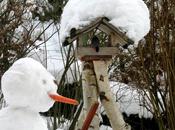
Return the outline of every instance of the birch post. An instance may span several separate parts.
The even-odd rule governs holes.
[[[99,60],[97,61],[93,61],[94,69],[96,76],[96,78],[99,90],[101,102],[104,108],[112,126],[113,130],[129,130],[131,129],[130,126],[125,123],[123,118],[122,114],[119,109],[119,105],[114,99],[111,91],[110,88],[108,77],[108,66],[110,63],[109,61],[105,61]]]
[[[82,111],[80,115],[80,117],[78,121],[76,130],[81,130],[82,128],[83,123],[91,106],[96,102],[98,102],[97,87],[95,75],[93,68],[93,63],[91,62],[84,62],[83,64],[82,79],[83,93],[83,97],[84,103]],[[99,130],[99,126],[100,122],[98,115],[98,113],[97,112],[93,119],[91,123],[90,128],[87,130]]]

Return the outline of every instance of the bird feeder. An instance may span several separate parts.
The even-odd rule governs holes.
[[[99,18],[97,19],[89,24],[89,25],[77,30],[74,28],[71,29],[70,33],[70,37],[67,37],[63,44],[63,46],[66,46],[76,41],[77,45],[76,54],[77,58],[84,61],[108,59],[112,59],[111,58],[119,53],[119,49],[118,51],[119,46],[127,47],[129,44],[133,44],[134,42],[126,36],[124,32],[120,31],[120,29],[112,25],[107,18]]]
[[[89,123],[88,127],[93,127],[94,130],[99,130],[99,121],[97,115],[98,111],[97,107],[92,107],[97,103],[99,98],[105,110],[112,126],[114,130],[131,130],[126,124],[123,119],[121,112],[119,111],[119,107],[113,98],[109,83],[108,76],[108,71],[107,69],[113,56],[119,54],[119,47],[123,47],[125,48],[129,45],[135,43],[126,36],[124,32],[112,25],[107,18],[98,18],[92,22],[88,25],[81,28],[77,30],[73,27],[70,31],[70,36],[65,39],[63,46],[66,46],[76,41],[76,57],[82,61],[83,61],[82,81],[83,91],[83,99],[84,103],[83,107],[78,123],[76,130],[79,129],[86,128],[87,130],[87,125],[82,125],[85,119],[85,124]],[[90,121],[92,121],[91,123],[90,125]]]

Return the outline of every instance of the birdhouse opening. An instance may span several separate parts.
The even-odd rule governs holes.
[[[97,46],[100,47],[111,47],[111,40],[109,35],[97,28],[98,29],[95,29],[87,33],[81,35],[81,37],[79,37],[79,39],[78,46],[85,47],[92,47],[92,48]]]
[[[82,60],[96,60],[107,59],[111,59],[114,54],[115,56],[117,52],[118,52],[116,47],[112,47],[111,41],[111,36],[98,28],[96,28],[88,32],[84,33],[83,33],[78,37],[77,46],[77,57]]]

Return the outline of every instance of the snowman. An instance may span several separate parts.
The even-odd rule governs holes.
[[[5,99],[7,103],[7,107],[2,109],[0,112],[0,130],[48,130],[47,126],[44,120],[40,115],[39,112],[43,112],[48,111],[50,107],[52,107],[55,101],[76,105],[78,105],[78,102],[76,100],[64,97],[58,94],[57,93],[57,86],[55,82],[55,78],[37,61],[31,58],[22,58],[18,60],[6,71],[2,77],[1,81],[2,91]]]

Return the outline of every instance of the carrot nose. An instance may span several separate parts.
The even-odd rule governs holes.
[[[69,98],[56,94],[49,94],[49,97],[55,101],[59,102],[64,103],[75,105],[78,105],[79,104],[78,101],[73,99]]]

